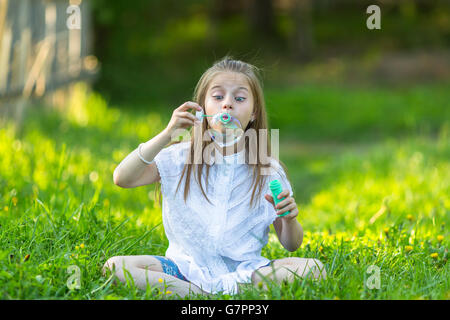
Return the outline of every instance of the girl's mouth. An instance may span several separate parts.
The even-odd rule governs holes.
[[[202,121],[204,117],[209,117],[208,123],[210,128],[208,132],[213,140],[222,147],[232,145],[238,141],[243,135],[243,131],[242,126],[240,122],[237,118],[226,112],[220,112],[213,115],[204,115],[202,111],[196,111],[196,117]]]
[[[226,129],[242,129],[242,126],[239,120],[228,113],[224,112],[220,113],[218,113],[213,116],[210,122],[210,126],[214,129],[218,130],[219,131],[223,131]]]
[[[209,122],[211,128],[221,131],[224,131],[221,129],[242,129],[242,126],[240,122],[237,118],[232,116],[230,113],[224,112],[217,113],[213,115],[205,115],[204,116],[203,111],[197,111],[195,116],[196,116],[198,120],[202,121],[204,117],[211,117],[211,120]]]
[[[243,134],[243,130],[240,121],[236,118],[225,112],[221,112],[216,114],[212,116],[209,122],[211,129],[212,133],[210,132],[212,139],[221,146],[227,146],[232,145],[238,141],[239,141]]]

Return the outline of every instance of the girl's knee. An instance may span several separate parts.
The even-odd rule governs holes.
[[[114,269],[116,272],[122,268],[123,262],[125,257],[121,256],[113,256],[107,260],[103,266],[102,271],[103,271],[103,275],[105,275],[107,270],[114,272]]]
[[[289,257],[284,259],[280,262],[283,266],[303,277],[310,276],[316,279],[326,278],[326,273],[325,268],[323,264],[320,260],[312,258]]]
[[[253,284],[257,284],[258,280],[259,282],[259,277],[257,275],[257,270],[254,270],[251,275],[251,283]]]
[[[251,283],[254,285],[258,285],[261,281],[262,283],[263,279],[267,277],[271,272],[272,266],[265,266],[267,267],[262,267],[258,269],[253,271],[251,275]]]
[[[326,279],[326,272],[324,264],[319,260],[317,259],[307,259],[309,260],[308,263],[313,274],[314,278],[319,279]]]

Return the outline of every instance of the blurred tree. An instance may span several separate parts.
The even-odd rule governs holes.
[[[313,48],[312,17],[312,5],[310,0],[294,0],[294,6],[292,10],[292,16],[294,21],[295,27],[292,37],[292,53],[294,60],[301,62],[311,59],[312,55]]]
[[[365,26],[367,6],[375,2],[371,0],[222,0],[119,0],[90,0],[94,10],[95,54],[101,62],[102,70],[97,86],[99,90],[117,101],[160,99],[176,102],[190,92],[193,79],[211,62],[229,53],[238,58],[251,60],[256,55],[263,60],[281,59],[287,63],[303,63],[313,58],[320,60],[331,56],[362,55],[369,53],[374,57],[388,51],[409,50],[434,47],[440,50],[448,50],[450,30],[449,0],[376,0],[382,10],[382,32],[369,32]]]
[[[274,13],[274,8],[272,0],[250,0],[247,6],[247,14],[249,18],[249,24],[251,32],[259,38],[269,40],[279,40],[279,35],[276,28]]]

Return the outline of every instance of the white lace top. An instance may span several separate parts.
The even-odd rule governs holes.
[[[271,194],[267,184],[274,179],[280,180],[284,189],[293,191],[284,171],[277,161],[272,158],[272,175],[268,177],[265,190],[256,197],[260,201],[250,209],[252,172],[247,164],[243,163],[244,152],[222,157],[222,163],[212,165],[209,172],[209,183],[206,189],[206,164],[203,168],[202,177],[202,186],[212,205],[204,198],[195,176],[191,176],[190,191],[185,203],[183,198],[185,181],[184,176],[177,193],[175,191],[189,152],[190,142],[181,142],[165,148],[158,153],[155,160],[161,179],[161,190],[163,198],[162,211],[163,224],[169,243],[166,256],[175,262],[184,276],[191,282],[210,293],[236,294],[238,289],[237,283],[250,283],[253,271],[269,263],[269,259],[261,256],[261,251],[268,241],[269,227],[277,217],[274,207],[264,198],[264,194]]]

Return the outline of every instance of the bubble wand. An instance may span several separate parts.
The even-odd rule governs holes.
[[[236,118],[232,117],[229,113],[225,112],[213,115],[205,115],[204,116],[203,111],[197,111],[196,114],[196,118],[201,121],[203,120],[203,117],[213,117],[213,119],[219,120],[226,128],[230,128],[234,129],[239,128],[240,124],[239,120]],[[238,122],[239,126],[235,124],[232,123],[234,122]]]
[[[231,120],[238,121],[237,119],[232,117],[228,112],[224,112],[217,114],[211,115],[203,114],[203,109],[202,111],[198,111],[195,113],[195,117],[199,120],[202,121],[204,117],[218,117],[218,120],[224,124],[226,128],[235,128],[234,126],[230,126],[230,124]]]

